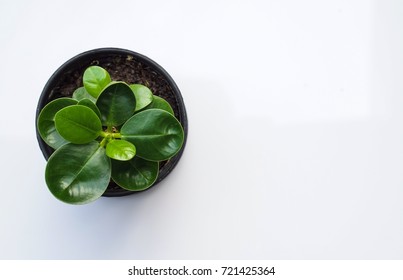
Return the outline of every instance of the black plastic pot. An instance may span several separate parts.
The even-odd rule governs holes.
[[[164,179],[174,168],[180,159],[185,147],[188,131],[188,124],[186,111],[182,96],[179,89],[169,74],[158,64],[144,55],[128,50],[116,48],[101,48],[88,51],[80,54],[72,58],[59,67],[50,78],[44,88],[38,102],[36,113],[36,132],[39,145],[46,161],[54,151],[41,138],[38,131],[37,120],[40,112],[46,104],[55,99],[62,97],[71,97],[74,90],[82,85],[82,74],[87,67],[93,65],[98,65],[105,68],[110,74],[113,80],[122,80],[128,83],[138,83],[143,84],[151,88],[154,94],[162,97],[168,101],[172,107],[176,117],[181,123],[184,129],[185,136],[183,145],[180,151],[172,158],[167,161],[160,164],[160,170],[158,178],[153,185],[154,186]],[[124,190],[111,181],[106,191],[103,195],[108,197],[129,195],[139,192]]]

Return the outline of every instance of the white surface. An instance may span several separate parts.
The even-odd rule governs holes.
[[[0,4],[0,26],[1,128],[0,132],[2,180],[0,202],[0,259],[333,259],[403,259],[403,40],[402,23],[403,3],[397,0],[347,1],[114,1],[32,1],[2,0]],[[37,101],[47,79],[67,59],[86,50],[108,46],[127,48],[144,54],[161,64],[175,79],[184,96],[189,118],[189,137],[185,152],[175,171],[160,186],[140,194],[122,198],[103,198],[92,204],[77,207],[64,204],[51,197],[44,182],[45,162],[35,140],[34,119]]]

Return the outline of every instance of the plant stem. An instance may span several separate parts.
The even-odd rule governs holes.
[[[108,137],[108,136],[110,133],[102,131],[101,132],[100,130],[99,135],[104,138]]]
[[[119,133],[111,133],[112,138],[116,139],[117,138],[121,139],[119,138],[121,138],[121,134]]]
[[[101,131],[99,132],[99,136],[100,136],[105,139],[119,139],[121,138],[121,134],[119,132],[115,133],[111,133],[113,132],[106,130],[108,131]]]
[[[104,137],[100,143],[100,146],[103,147],[105,147],[106,143],[108,139],[105,137],[105,139]]]

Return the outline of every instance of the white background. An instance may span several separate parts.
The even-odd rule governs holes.
[[[402,24],[403,4],[400,0],[276,1],[102,1],[40,1],[0,0],[0,77],[1,81],[0,140],[1,153],[0,214],[0,259],[403,259],[403,37]],[[121,47],[142,53],[163,66],[172,75],[182,92],[189,116],[189,136],[185,152],[177,167],[163,183],[144,193],[121,198],[103,198],[86,206],[70,206],[53,198],[44,182],[45,161],[36,142],[34,117],[39,96],[48,78],[66,60],[84,51],[101,47]]]

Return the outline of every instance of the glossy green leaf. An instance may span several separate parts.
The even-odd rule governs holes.
[[[164,99],[158,96],[155,96],[154,94],[152,103],[147,106],[146,109],[161,109],[166,111],[174,115],[174,112],[170,104]]]
[[[147,109],[136,114],[132,117],[122,126],[121,131],[122,139],[126,140],[132,143],[136,146],[138,156],[145,159],[155,161],[160,161],[168,159],[175,155],[181,149],[184,139],[184,132],[182,127],[178,120],[171,114],[161,109]]]
[[[109,74],[104,68],[97,66],[89,66],[85,71],[83,75],[83,83],[85,88],[87,92],[95,98],[97,98],[102,91],[111,81],[110,75]]]
[[[100,132],[102,129],[101,121],[93,110],[85,106],[81,105],[71,105],[73,106],[66,107],[60,110],[55,116],[55,125],[57,130],[62,137],[68,141],[72,143],[78,144],[82,144],[90,142],[98,137]]]
[[[131,159],[135,156],[136,152],[136,150],[135,146],[131,143],[127,141],[123,140],[112,140],[107,144],[106,149],[106,153],[110,158],[122,161],[127,161]]]
[[[54,100],[47,104],[42,110],[39,115],[37,124],[39,133],[41,137],[45,142],[48,145],[54,149],[56,149],[65,144],[69,142],[63,138],[56,129],[55,124],[55,116],[58,111],[68,106],[77,104],[76,100],[69,98],[60,98],[55,100]]]
[[[150,89],[147,87],[143,85],[139,84],[133,84],[129,86],[132,90],[135,96],[136,100],[136,104],[135,111],[138,111],[144,108],[148,105],[153,101],[153,95]]]
[[[84,87],[78,87],[73,93],[72,98],[78,101],[80,101],[84,99],[90,99],[94,104],[96,101],[96,99],[87,92]]]
[[[101,196],[105,191],[110,181],[111,173],[111,166],[110,159],[106,156],[104,147],[99,146],[98,142],[94,141],[84,145],[78,145],[69,143],[56,150],[49,159],[46,167],[45,178],[49,189],[54,196],[62,201],[72,204],[84,204],[95,200]]]
[[[97,100],[96,104],[99,109],[101,113],[101,121],[104,126],[118,126],[122,124],[132,116],[134,112],[136,106],[136,102],[135,97],[132,91],[128,85],[122,82],[113,82],[106,87],[99,96]]]
[[[139,191],[144,190],[150,187],[156,180],[158,176],[159,170],[159,162],[148,161],[137,157],[135,157],[128,161],[122,161],[112,160],[112,179],[120,186],[125,189],[133,191]]]
[[[81,100],[78,103],[78,105],[82,105],[87,107],[91,109],[95,112],[99,119],[101,118],[101,114],[98,108],[95,104],[95,103],[90,100],[90,99],[85,98]]]

